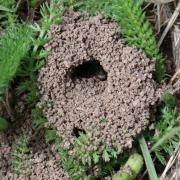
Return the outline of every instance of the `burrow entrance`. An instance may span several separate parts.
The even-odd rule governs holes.
[[[93,60],[88,61],[83,63],[76,67],[72,68],[70,74],[70,78],[73,80],[85,78],[92,78],[94,77],[101,81],[103,81],[107,80],[107,73],[103,68],[98,61],[93,59]]]

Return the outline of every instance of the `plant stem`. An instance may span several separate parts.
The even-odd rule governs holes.
[[[141,170],[143,166],[143,158],[140,154],[136,153],[134,153],[134,154],[130,156],[128,160],[121,170],[113,177],[113,180],[131,180],[135,179],[135,178],[139,173]]]

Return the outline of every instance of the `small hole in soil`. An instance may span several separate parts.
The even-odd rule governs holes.
[[[93,59],[94,60],[91,60],[80,65],[76,67],[71,70],[71,74],[70,75],[71,79],[73,79],[90,78],[95,77],[100,80],[103,81],[107,80],[107,73],[103,68],[98,61]]]
[[[86,134],[85,130],[75,127],[74,126],[73,132],[73,136],[76,136],[78,138],[82,132],[83,135],[84,134]]]

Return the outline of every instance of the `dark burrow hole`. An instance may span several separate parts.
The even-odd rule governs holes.
[[[77,139],[80,135],[81,134],[86,134],[85,130],[75,127],[74,126],[72,135],[77,137]]]
[[[103,68],[98,61],[93,59],[94,60],[87,61],[89,62],[84,62],[84,63],[76,67],[72,68],[70,75],[71,79],[77,79],[86,78],[90,78],[95,77],[100,80],[103,81],[107,80],[107,73]]]

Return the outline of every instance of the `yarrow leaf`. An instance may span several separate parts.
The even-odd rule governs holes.
[[[15,25],[17,26],[12,26],[8,27],[0,38],[0,49],[1,47],[0,56],[0,90],[3,91],[3,89],[7,87],[9,82],[13,79],[16,74],[17,70],[21,63],[21,61],[25,56],[30,48],[32,40],[32,32],[30,28],[26,25]],[[4,93],[2,92],[0,92],[0,93]]]

